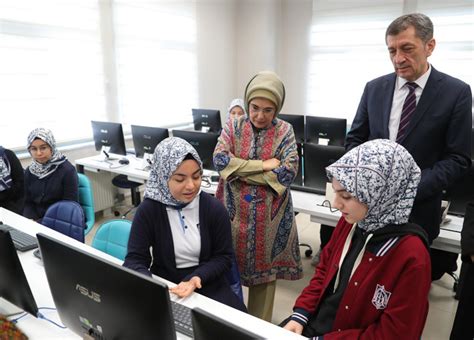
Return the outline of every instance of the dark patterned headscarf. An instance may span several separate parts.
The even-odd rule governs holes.
[[[169,137],[160,142],[155,149],[152,160],[153,164],[151,168],[149,179],[146,186],[144,197],[147,198],[158,201],[166,205],[176,207],[182,207],[184,203],[177,200],[172,196],[168,186],[168,182],[172,175],[180,165],[189,153],[196,161],[197,161],[202,171],[202,162],[196,150],[186,140],[176,137]]]
[[[0,192],[3,191],[10,189],[12,185],[11,170],[9,161],[5,154],[5,150],[1,145],[0,147]]]
[[[358,227],[366,231],[373,231],[381,228],[389,224],[402,224],[407,223],[413,205],[421,175],[421,171],[411,155],[403,146],[389,140],[377,139],[365,143],[351,150],[337,161],[326,168],[328,179],[336,178],[347,192],[369,207],[366,217],[358,223]]]
[[[44,164],[40,163],[33,159],[32,164],[28,168],[31,173],[40,179],[44,178],[54,172],[60,165],[66,161],[66,157],[56,148],[56,142],[54,137],[52,133],[49,129],[42,128],[38,128],[31,131],[27,139],[27,148],[29,149],[34,140],[38,139],[42,140],[50,146],[52,151],[52,155],[50,159]]]

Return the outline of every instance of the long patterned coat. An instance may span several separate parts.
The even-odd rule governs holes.
[[[252,286],[280,279],[296,280],[302,278],[302,267],[290,189],[290,185],[296,176],[298,168],[298,156],[294,133],[291,125],[279,119],[274,119],[271,126],[266,129],[256,129],[251,123],[247,115],[237,119],[229,120],[219,138],[214,154],[214,163],[221,176],[216,195],[228,209],[232,224],[233,241],[242,281],[245,286]],[[271,171],[263,171],[263,160],[278,158],[281,163],[279,167]]]

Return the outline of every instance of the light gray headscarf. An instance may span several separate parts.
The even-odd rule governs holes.
[[[407,223],[417,191],[417,187],[421,177],[421,171],[409,152],[402,146],[389,140],[377,139],[365,143],[351,150],[337,161],[325,169],[330,180],[334,178],[340,182],[347,192],[369,207],[366,217],[358,223],[358,227],[366,231],[373,231],[381,228],[389,224],[402,224]]]
[[[247,114],[245,108],[245,104],[242,98],[236,98],[232,100],[228,108],[228,113],[227,117],[229,120],[230,116],[230,113],[232,109],[236,106],[239,106],[243,111],[245,116]]]
[[[172,175],[183,161],[189,153],[198,163],[202,171],[202,162],[196,150],[186,140],[176,137],[168,137],[158,144],[154,151],[149,179],[146,186],[144,197],[158,201],[166,205],[178,208],[184,206],[185,204],[177,200],[172,196],[168,186],[168,182]]]
[[[54,137],[52,133],[49,129],[41,128],[37,128],[30,132],[27,139],[27,148],[29,148],[35,139],[41,139],[50,146],[52,151],[52,155],[48,162],[42,164],[33,159],[32,165],[31,163],[28,168],[31,173],[40,179],[44,178],[54,172],[58,167],[58,166],[66,161],[66,157],[56,148],[56,142]]]

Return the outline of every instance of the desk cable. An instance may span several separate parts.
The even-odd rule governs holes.
[[[62,329],[66,329],[67,327],[56,322],[48,318],[43,314],[38,311],[41,310],[51,310],[56,311],[56,308],[46,307],[39,307],[38,310],[37,318],[39,319],[43,319],[49,322]],[[19,320],[28,315],[28,313],[26,312],[21,312],[8,315],[9,316],[11,316],[21,314],[21,315],[14,319],[9,320],[11,321],[11,322],[16,324]]]
[[[330,201],[326,199],[327,200],[324,200],[320,205],[318,202],[317,206],[325,207],[329,208],[329,209],[331,213],[339,211],[339,209],[333,208]]]
[[[204,176],[203,174],[202,179],[202,181],[201,186],[206,188],[210,188],[212,185],[211,181],[209,176]]]

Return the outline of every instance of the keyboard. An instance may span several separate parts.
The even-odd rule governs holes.
[[[181,304],[171,301],[172,310],[174,319],[175,327],[176,331],[177,331],[192,338],[194,337],[193,332],[191,314],[191,309]]]
[[[18,250],[23,252],[29,250],[39,247],[38,246],[36,237],[32,236],[28,234],[13,228],[7,225],[2,224],[1,226],[0,224],[0,229],[5,231],[9,231],[15,247]]]

